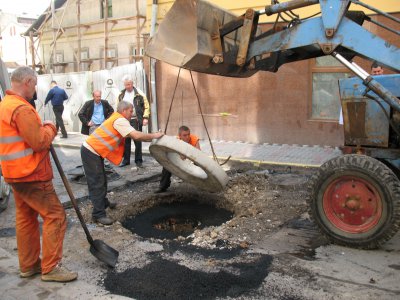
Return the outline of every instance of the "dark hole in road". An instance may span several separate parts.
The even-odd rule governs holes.
[[[196,216],[190,215],[174,215],[170,216],[166,216],[158,220],[153,221],[153,228],[164,231],[170,231],[183,236],[190,234],[201,225],[201,221],[197,220]]]
[[[237,297],[241,295],[254,292],[262,283],[268,274],[273,258],[267,254],[251,259],[251,262],[230,264],[226,269],[222,269],[217,272],[205,272],[191,269],[174,262],[159,258],[142,268],[132,268],[120,273],[113,271],[109,271],[104,281],[104,287],[111,293],[133,298],[138,299],[214,299],[217,297]]]
[[[145,238],[173,239],[179,236],[187,237],[197,229],[201,229],[210,226],[218,226],[231,219],[233,216],[232,212],[221,208],[217,208],[211,205],[198,203],[194,200],[189,202],[181,202],[165,203],[151,208],[136,216],[131,216],[125,219],[122,223],[124,227]]]

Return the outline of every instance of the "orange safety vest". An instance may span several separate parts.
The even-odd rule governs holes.
[[[13,114],[16,109],[21,106],[25,106],[31,109],[35,113],[38,123],[42,124],[40,117],[34,108],[23,98],[17,95],[11,95],[7,94],[1,102],[0,105],[0,158],[3,176],[7,178],[21,178],[32,174],[37,167],[42,157],[38,152],[34,152],[32,148],[25,142],[19,134],[18,130],[15,126],[11,124]]]
[[[124,149],[125,139],[113,126],[115,121],[120,118],[125,118],[120,113],[115,112],[106,120],[88,137],[86,141],[101,157],[106,158],[114,164],[119,165],[122,160]]]
[[[199,138],[195,135],[190,134],[190,139],[189,144],[190,144],[195,147],[197,143],[199,140]],[[179,139],[180,139],[178,135],[177,137]]]

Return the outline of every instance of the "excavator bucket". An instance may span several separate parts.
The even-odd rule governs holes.
[[[238,17],[228,11],[206,1],[196,0],[176,0],[161,23],[156,33],[149,41],[145,51],[146,55],[173,65],[198,72],[237,77],[248,77],[254,74],[257,70],[250,70],[246,64],[246,57],[250,34],[254,32],[255,19],[250,18],[246,23],[245,16]],[[246,37],[243,41],[243,47],[240,47],[242,32],[246,32]],[[221,38],[220,28],[225,28],[226,34]],[[247,31],[243,25],[247,24]]]

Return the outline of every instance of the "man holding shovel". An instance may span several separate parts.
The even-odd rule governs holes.
[[[117,107],[117,112],[115,112],[106,120],[86,139],[81,148],[81,156],[84,170],[88,185],[89,193],[89,197],[93,205],[92,217],[94,221],[104,225],[111,225],[114,221],[107,216],[105,211],[107,207],[113,208],[117,205],[111,202],[106,198],[107,190],[107,180],[104,168],[104,158],[106,158],[115,165],[119,165],[122,160],[124,151],[125,137],[140,141],[150,141],[153,139],[158,139],[164,135],[160,132],[147,134],[135,130],[129,123],[133,113],[133,104],[125,101],[120,101]]]
[[[11,90],[6,91],[6,95],[0,105],[0,157],[3,175],[6,182],[10,184],[14,194],[16,210],[16,230],[18,253],[20,269],[20,277],[27,278],[41,273],[41,280],[46,281],[68,282],[77,279],[77,273],[68,270],[60,264],[62,257],[63,241],[66,229],[66,217],[64,209],[55,192],[52,182],[53,174],[49,154],[49,149],[53,140],[57,133],[55,125],[51,120],[42,122],[37,112],[28,102],[33,96],[37,82],[36,72],[27,67],[19,67],[11,74]],[[40,234],[38,218],[39,213],[43,220],[42,251],[42,259],[40,259]]]

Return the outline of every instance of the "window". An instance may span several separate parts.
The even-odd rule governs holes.
[[[60,51],[56,51],[54,65],[54,72],[57,73],[63,73],[65,72],[65,68],[66,64],[64,61],[64,53],[61,49]]]
[[[81,48],[81,61],[84,60],[88,60],[90,58],[89,55],[89,48]]]
[[[138,52],[138,50],[136,46],[137,45],[131,44],[129,50],[129,59],[130,63],[136,62],[136,61],[138,58],[138,56],[144,56],[144,48],[142,47],[141,46]]]
[[[113,67],[118,65],[118,52],[117,45],[113,44],[115,45],[110,45],[107,50],[107,63],[105,67],[104,62],[104,47],[101,47],[100,50],[100,68],[103,69],[110,69]]]
[[[74,49],[74,71],[89,71],[91,66],[92,61],[90,59],[89,52],[89,48],[87,47],[83,47],[80,51],[80,64],[78,69],[78,65],[77,59],[78,55],[78,49]]]
[[[312,120],[317,120],[336,121],[339,119],[340,103],[338,80],[342,78],[347,78],[349,75],[349,71],[334,58],[330,56],[323,56],[315,59],[311,68],[312,98],[311,111],[310,115]]]
[[[63,51],[56,51],[55,59],[55,63],[63,63],[64,61],[64,55]]]
[[[108,13],[107,18],[112,17],[112,0],[100,0],[100,18],[103,19],[104,19],[105,16],[104,15],[105,12],[104,7],[106,4],[107,1],[107,11]]]

